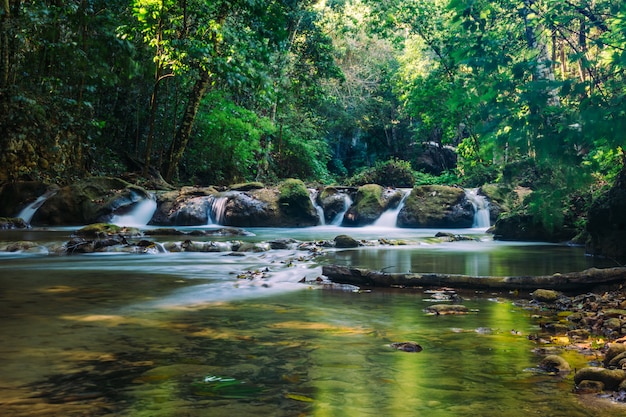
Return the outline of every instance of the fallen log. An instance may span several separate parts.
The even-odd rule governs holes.
[[[354,268],[337,265],[325,265],[322,274],[334,282],[369,287],[443,287],[482,289],[520,290],[550,289],[562,291],[567,291],[587,289],[604,284],[609,284],[626,281],[626,267],[620,267],[601,269],[593,268],[577,272],[539,276],[507,276],[503,277],[487,276],[474,276],[455,274],[427,273],[389,273],[361,268]]]

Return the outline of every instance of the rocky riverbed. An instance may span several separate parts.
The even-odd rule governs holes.
[[[622,403],[626,402],[626,289],[621,284],[582,294],[568,295],[556,291],[539,289],[529,294],[529,298],[520,298],[514,303],[529,310],[542,331],[528,337],[537,343],[536,352],[547,356],[539,367],[556,374],[574,372],[574,391],[593,399],[602,398]],[[579,369],[570,366],[559,355],[567,350],[574,350],[588,357],[587,366]]]

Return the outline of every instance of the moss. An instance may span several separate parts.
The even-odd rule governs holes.
[[[292,216],[310,215],[314,210],[306,185],[301,180],[295,179],[287,179],[278,186],[279,196],[278,202],[280,210],[286,214]]]
[[[261,189],[265,187],[264,183],[258,182],[248,182],[246,183],[240,183],[234,184],[229,187],[230,190],[235,191],[247,191]]]
[[[88,225],[76,231],[75,234],[76,236],[88,238],[99,238],[111,235],[115,235],[122,232],[123,228],[119,226],[113,224],[105,223],[97,223]]]

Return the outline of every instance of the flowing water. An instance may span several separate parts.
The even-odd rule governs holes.
[[[0,253],[0,411],[6,416],[350,416],[593,416],[599,413],[583,406],[572,391],[572,375],[561,377],[537,372],[541,356],[533,352],[538,346],[526,336],[540,331],[530,312],[517,307],[502,294],[462,294],[471,314],[456,316],[430,316],[423,311],[433,296],[420,290],[331,291],[299,280],[314,281],[325,262],[401,271],[450,272],[483,275],[563,272],[592,266],[580,249],[566,246],[495,242],[481,228],[453,231],[476,237],[476,241],[442,242],[432,238],[434,230],[369,227],[347,228],[328,226],[300,229],[250,229],[255,235],[236,239],[258,241],[288,237],[306,241],[328,239],[343,233],[365,240],[382,238],[403,240],[406,246],[378,246],[344,250],[327,249],[319,256],[297,249],[242,254],[216,253],[101,254],[56,256],[34,253]],[[46,243],[66,240],[72,230],[0,231],[0,241],[29,239]],[[391,349],[390,342],[415,341],[424,348],[417,354]],[[563,352],[574,367],[581,367],[589,360],[571,352]]]

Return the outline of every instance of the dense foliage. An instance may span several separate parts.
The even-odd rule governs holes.
[[[550,227],[563,221],[563,207],[574,192],[612,182],[623,166],[626,125],[626,5],[620,0],[573,1],[533,0],[221,0],[127,0],[21,1],[3,0],[0,9],[0,181],[30,179],[64,182],[88,175],[135,171],[147,178],[162,177],[171,183],[222,184],[252,180],[275,182],[291,177],[313,182],[378,183],[407,186],[412,183],[458,183],[474,186],[497,181],[526,185],[534,189],[523,208]]]

